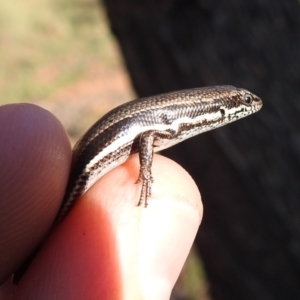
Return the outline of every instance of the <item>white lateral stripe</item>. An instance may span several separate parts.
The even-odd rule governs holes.
[[[92,167],[98,162],[102,159],[109,154],[114,152],[122,146],[133,141],[137,136],[144,132],[152,130],[159,131],[173,130],[177,132],[180,125],[184,123],[187,124],[191,124],[201,122],[205,120],[208,121],[218,120],[221,116],[221,114],[218,110],[218,112],[202,115],[197,116],[196,118],[192,119],[186,116],[175,120],[172,124],[155,124],[148,126],[141,127],[143,126],[136,124],[132,125],[129,130],[129,134],[117,139],[104,149],[95,156],[86,166],[85,171],[89,171],[91,167]]]

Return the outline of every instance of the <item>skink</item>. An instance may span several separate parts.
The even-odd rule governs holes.
[[[133,153],[139,153],[140,169],[137,181],[142,183],[140,198],[137,202],[138,206],[142,203],[147,206],[153,180],[151,169],[153,153],[165,149],[186,139],[242,118],[261,109],[262,105],[261,99],[248,91],[230,86],[213,86],[211,87],[197,88],[177,91],[139,99],[126,103],[112,110],[96,122],[83,136],[76,144],[73,151],[73,164],[66,192],[56,223],[62,220],[81,196],[101,177],[110,170],[123,163]]]
[[[139,152],[140,170],[137,182],[142,182],[140,197],[136,205],[143,203],[147,206],[153,180],[151,169],[153,153],[165,149],[186,139],[237,120],[260,110],[262,106],[262,102],[260,98],[245,90],[231,86],[214,86],[183,90],[139,99],[124,104],[112,110],[96,122],[83,136],[76,144],[73,151],[73,159],[70,177],[63,202],[53,227],[61,221],[71,209],[79,198],[101,177],[110,170],[123,163],[132,154]],[[14,275],[14,283],[18,282],[38,250],[38,248]]]

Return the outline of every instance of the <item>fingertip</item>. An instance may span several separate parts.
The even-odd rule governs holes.
[[[137,289],[142,299],[164,299],[168,298],[189,253],[202,219],[203,209],[200,193],[196,184],[187,171],[175,162],[161,155],[154,155],[152,170],[154,181],[152,185],[152,193],[146,209],[143,205],[136,207],[141,190],[141,184],[134,184],[138,176],[140,164],[137,155],[131,157],[120,167],[107,174],[99,184],[102,188],[91,190],[91,194],[101,190],[103,202],[111,213],[112,228],[116,228],[116,236],[119,252],[118,256],[122,258],[122,283],[130,291]],[[99,200],[100,196],[90,196]]]
[[[0,217],[1,221],[0,238],[0,261],[1,269],[0,280],[4,280],[26,257],[38,243],[49,227],[59,207],[59,202],[63,194],[68,175],[71,158],[71,149],[67,135],[60,122],[49,112],[35,105],[29,104],[14,104],[0,107],[0,162],[1,166],[0,173]]]

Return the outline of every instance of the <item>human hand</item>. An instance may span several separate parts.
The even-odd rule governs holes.
[[[5,299],[12,293],[14,299],[168,299],[190,249],[202,217],[202,207],[198,190],[191,178],[182,168],[172,161],[159,155],[155,155],[152,168],[154,180],[151,197],[147,208],[136,206],[140,191],[140,184],[134,184],[138,176],[139,166],[138,158],[136,154],[123,164],[109,172],[90,188],[65,219],[50,235],[18,285],[13,287],[10,279],[3,285],[0,294]],[[39,243],[47,233],[59,209],[68,177],[71,160],[71,151],[67,135],[58,120],[48,112],[36,106],[23,104],[0,107],[0,225],[0,277],[3,283]]]

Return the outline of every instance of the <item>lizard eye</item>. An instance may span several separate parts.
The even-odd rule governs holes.
[[[251,94],[247,93],[245,94],[243,99],[246,104],[251,104],[253,100],[253,98]]]

